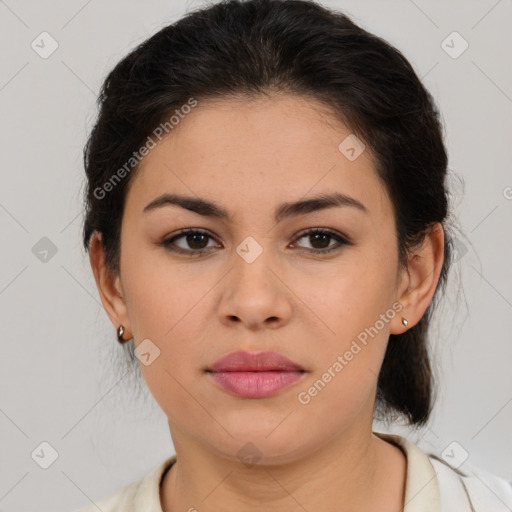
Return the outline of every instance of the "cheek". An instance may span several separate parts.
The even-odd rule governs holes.
[[[140,338],[141,342],[140,347],[147,342],[142,339],[150,338],[149,351],[154,350],[157,355],[149,365],[144,364],[144,357],[139,357],[139,362],[143,376],[149,390],[161,408],[169,416],[173,410],[186,417],[196,409],[198,404],[190,397],[195,395],[193,388],[201,377],[201,369],[205,359],[203,355],[204,349],[200,344],[202,328],[199,323],[204,316],[200,309],[187,312],[190,308],[185,307],[178,301],[174,303],[175,309],[152,309],[149,304],[142,305],[139,313],[141,321],[138,326],[143,333]],[[145,349],[140,351],[142,356]]]
[[[305,392],[303,402],[311,401],[306,406],[313,410],[337,404],[342,415],[352,416],[359,407],[373,396],[379,371],[383,360],[389,335],[390,323],[397,313],[393,308],[393,286],[391,269],[371,263],[367,260],[362,260],[343,277],[333,280],[317,305],[324,304],[322,308],[311,307],[320,312],[322,320],[329,328],[318,342],[318,350],[315,357],[317,364],[316,371],[301,390]],[[310,295],[313,304],[315,295]]]
[[[150,246],[147,242],[138,243],[134,238],[127,235],[125,258],[122,263],[123,277],[123,286],[126,291],[128,313],[134,332],[136,341],[149,338],[159,345],[165,345],[182,322],[187,322],[188,312],[192,311],[195,305],[200,299],[200,292],[194,284],[186,278],[178,265],[170,263],[163,248]]]
[[[378,376],[385,352],[388,338],[389,324],[379,319],[379,314],[385,311],[363,301],[359,304],[362,310],[353,309],[338,316],[338,322],[334,327],[337,335],[318,340],[318,349],[315,353],[316,364],[315,371],[298,391],[296,397],[299,409],[303,413],[322,418],[322,430],[326,432],[335,432],[345,425],[350,425],[360,413],[372,411]]]
[[[392,270],[381,266],[379,270],[367,260],[361,261],[347,269],[341,269],[338,275],[325,282],[320,291],[312,281],[309,286],[309,290],[303,288],[302,293],[307,299],[307,303],[313,311],[317,312],[325,327],[325,336],[333,340],[329,345],[341,349],[348,343],[362,332],[374,325],[381,315],[386,313],[392,306],[394,294],[394,284],[391,277],[393,274]],[[378,330],[389,331],[389,323],[382,327],[379,322]]]
[[[183,414],[191,405],[188,390],[192,392],[191,385],[197,379],[201,369],[207,359],[209,341],[205,339],[206,326],[205,321],[212,316],[207,310],[211,306],[204,294],[204,289],[184,289],[184,283],[170,278],[168,274],[164,281],[160,276],[153,277],[140,273],[140,279],[130,282],[131,304],[129,314],[137,344],[136,351],[143,376],[151,393],[164,411],[180,410]],[[150,356],[151,363],[145,366],[143,353],[155,351],[154,359]]]

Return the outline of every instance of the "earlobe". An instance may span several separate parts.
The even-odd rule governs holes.
[[[394,326],[398,335],[419,322],[430,303],[434,295],[444,261],[444,231],[440,223],[435,223],[425,236],[421,244],[414,250],[409,260],[407,270],[408,278],[407,283],[398,300],[403,306],[398,322],[403,318],[407,318],[409,326],[405,328],[397,322]]]
[[[119,274],[114,275],[108,267],[106,263],[105,253],[102,240],[102,233],[95,232],[91,239],[89,254],[91,267],[94,275],[99,295],[105,310],[117,332],[119,325],[123,325],[126,332],[131,332],[130,323],[128,318],[124,294]]]

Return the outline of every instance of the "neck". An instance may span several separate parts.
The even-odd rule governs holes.
[[[177,461],[164,477],[161,487],[162,512],[174,512],[186,510],[205,512],[216,511],[221,503],[223,512],[254,512],[262,510],[284,512],[302,510],[320,510],[336,512],[377,509],[381,511],[401,510],[404,504],[406,464],[405,456],[399,448],[373,435],[371,430],[347,432],[327,442],[320,448],[294,458],[291,462],[275,464],[255,464],[249,467],[239,461],[234,461],[198,445],[185,435],[173,429],[173,439],[177,455]]]

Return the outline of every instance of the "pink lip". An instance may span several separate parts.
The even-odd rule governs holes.
[[[251,353],[244,351],[238,351],[227,355],[219,360],[207,369],[216,383],[224,389],[234,395],[249,398],[261,398],[274,395],[287,386],[301,378],[307,372],[299,365],[294,363],[284,356],[275,352],[267,352]]]
[[[274,371],[278,370],[285,371],[304,371],[302,367],[279,353],[273,351],[252,353],[245,351],[239,351],[228,354],[217,361],[207,370],[215,372],[233,372]]]

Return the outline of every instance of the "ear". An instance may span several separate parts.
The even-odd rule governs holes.
[[[397,299],[404,308],[392,319],[390,333],[395,334],[401,334],[419,322],[431,301],[436,289],[444,259],[444,231],[441,223],[435,223],[427,233],[419,247],[414,248],[409,260],[407,268],[402,270]],[[401,318],[407,319],[408,325],[404,326]]]
[[[102,234],[95,231],[91,239],[89,252],[90,262],[101,300],[106,312],[114,326],[117,334],[118,325],[123,325],[125,329],[124,340],[130,339],[132,331],[127,312],[127,309],[121,282],[119,275],[115,274],[107,267],[104,248],[102,238]]]

